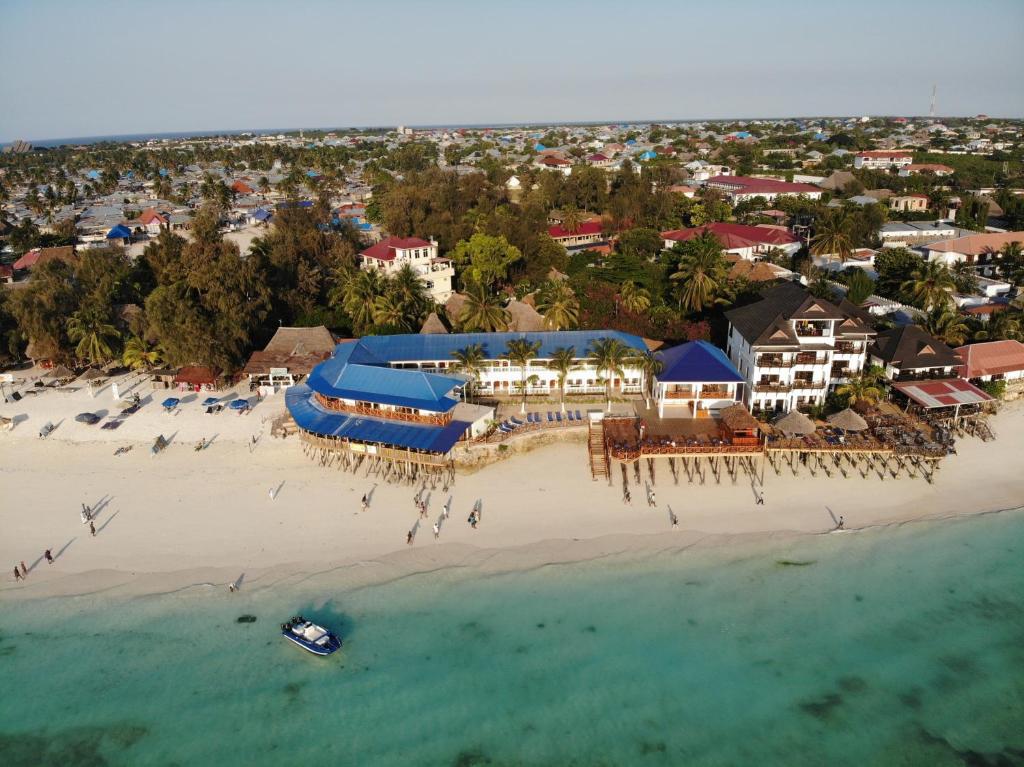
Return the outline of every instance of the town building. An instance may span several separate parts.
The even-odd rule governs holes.
[[[973,233],[965,236],[929,244],[924,250],[927,260],[939,262],[949,266],[961,262],[965,262],[974,266],[981,274],[986,275],[993,273],[1001,257],[1001,250],[1008,245],[1016,243],[1024,247],[1024,231],[1013,231],[1009,232]]]
[[[793,183],[772,179],[737,176],[716,176],[707,179],[704,183],[705,187],[720,190],[728,197],[732,205],[758,198],[770,202],[780,196],[803,197],[813,200],[819,199],[824,191],[815,185]]]
[[[889,206],[890,210],[902,212],[923,212],[927,210],[929,206],[929,200],[928,196],[924,194],[913,193],[911,194],[893,196],[889,198]]]
[[[877,233],[884,247],[915,247],[932,242],[950,239],[971,234],[970,230],[960,229],[951,222],[942,220],[933,221],[891,221],[882,225]]]
[[[943,177],[951,175],[955,172],[954,168],[946,165],[933,163],[924,163],[922,164],[912,163],[904,166],[899,170],[899,175],[905,177],[922,173],[931,173],[938,177]]]
[[[561,225],[553,225],[548,228],[548,235],[554,240],[568,250],[582,250],[594,245],[599,245],[605,243],[606,239],[603,233],[603,227],[601,221],[587,221],[580,224],[572,230],[566,229]]]
[[[288,387],[293,385],[310,373],[315,366],[331,357],[337,345],[334,335],[324,326],[311,327],[279,327],[264,349],[252,353],[243,371],[252,386]]]
[[[893,381],[904,381],[949,378],[955,376],[961,361],[960,357],[948,346],[915,325],[906,325],[879,333],[868,351],[870,364],[884,368],[886,379]]]
[[[1016,340],[1000,340],[996,341],[971,344],[959,347],[955,351],[963,363],[957,368],[957,373],[962,377],[970,380],[983,382],[1004,380],[1013,384],[1024,383],[1024,344]]]
[[[797,283],[784,283],[768,290],[760,301],[725,313],[729,323],[727,354],[745,381],[743,401],[751,410],[784,412],[822,403],[829,392],[863,370],[867,357],[867,343],[875,336],[870,316],[844,299],[837,304],[814,296]]]
[[[662,364],[661,371],[655,376],[653,390],[659,418],[672,417],[687,417],[694,418],[719,417],[722,410],[735,404],[739,399],[743,378],[721,349],[703,340],[696,340],[658,352],[654,355]]]
[[[376,269],[391,277],[407,264],[424,283],[432,299],[441,304],[452,295],[452,281],[454,277],[454,268],[450,259],[438,257],[438,243],[432,239],[428,241],[414,237],[405,238],[395,237],[388,237],[360,252],[360,266],[365,270]]]
[[[866,169],[887,170],[894,166],[900,168],[908,166],[913,163],[912,151],[888,150],[862,151],[854,155],[854,169]]]
[[[783,227],[771,226],[753,226],[731,223],[723,223],[715,222],[696,227],[660,232],[667,250],[677,244],[710,232],[718,241],[724,252],[737,255],[747,260],[753,260],[773,250],[781,250],[788,256],[796,252],[801,246],[800,240]]]

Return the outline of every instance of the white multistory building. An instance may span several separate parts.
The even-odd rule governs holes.
[[[828,393],[864,369],[869,341],[875,336],[868,315],[845,299],[838,304],[813,296],[797,283],[785,283],[768,291],[761,301],[727,312],[729,323],[727,354],[745,381],[744,402],[751,410],[783,412],[823,403]]]
[[[432,299],[439,303],[446,301],[452,294],[452,281],[454,277],[454,268],[450,259],[438,257],[438,243],[432,239],[428,241],[414,237],[408,238],[388,237],[368,248],[360,253],[360,267],[366,270],[376,269],[391,277],[407,264],[424,283]]]

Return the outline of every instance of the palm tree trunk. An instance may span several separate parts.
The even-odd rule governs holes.
[[[525,413],[527,392],[526,386],[525,365],[524,367],[524,374],[521,381],[522,387],[522,398],[521,413]]]

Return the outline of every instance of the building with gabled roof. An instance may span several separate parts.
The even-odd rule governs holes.
[[[1024,381],[1024,344],[1019,341],[1007,339],[1002,340],[970,344],[958,347],[955,351],[963,362],[957,369],[958,374],[963,378],[982,381],[1003,380],[1010,381]]]
[[[731,223],[713,222],[701,226],[660,232],[667,250],[676,244],[696,238],[706,233],[712,234],[721,245],[724,252],[736,254],[747,260],[752,260],[774,249],[782,249],[788,256],[796,252],[801,246],[800,240],[784,228],[773,226],[754,226]]]
[[[745,381],[722,350],[706,341],[695,340],[655,353],[662,366],[654,381],[654,396],[660,418],[669,417],[717,417],[721,410],[735,404],[739,397],[739,388]]]
[[[962,360],[951,348],[916,325],[907,325],[880,332],[868,350],[871,363],[884,368],[886,377],[893,381],[932,379],[954,376]]]
[[[432,239],[428,241],[417,237],[401,237],[389,236],[360,252],[360,267],[365,270],[378,270],[389,276],[393,276],[405,266],[409,266],[424,283],[431,297],[435,302],[442,303],[448,300],[452,295],[452,281],[454,277],[454,268],[450,259],[438,257],[438,243]]]
[[[861,311],[844,299],[838,303],[815,297],[798,283],[786,282],[767,290],[760,301],[726,312],[729,323],[727,355],[745,380],[744,401],[752,410],[785,412],[824,402],[828,392],[862,370],[866,362],[868,342],[876,333]]]
[[[314,367],[332,356],[338,342],[325,326],[311,327],[279,327],[264,349],[252,353],[243,371],[253,384],[275,386],[290,386],[311,372]]]
[[[769,202],[784,196],[799,196],[814,200],[820,199],[823,192],[821,188],[810,184],[794,183],[774,179],[737,176],[715,176],[707,179],[704,183],[706,187],[720,190],[727,196],[733,205],[760,197]]]

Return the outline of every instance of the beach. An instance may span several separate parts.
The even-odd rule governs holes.
[[[360,471],[355,474],[321,466],[304,455],[298,437],[271,438],[270,423],[283,409],[283,396],[268,397],[243,416],[228,410],[208,416],[199,403],[206,395],[185,395],[176,415],[162,412],[160,402],[174,392],[138,388],[147,404],[113,433],[72,421],[76,412],[116,410],[108,386],[95,393],[46,391],[4,409],[20,421],[13,431],[0,434],[0,471],[5,492],[0,511],[0,561],[7,569],[0,598],[82,594],[102,590],[157,594],[198,584],[228,585],[243,577],[242,589],[265,585],[358,563],[367,583],[449,566],[498,571],[525,569],[549,562],[590,560],[621,552],[648,552],[693,545],[726,545],[740,539],[782,539],[830,532],[841,515],[848,530],[991,512],[1024,504],[1024,477],[1013,458],[1024,448],[1024,406],[1009,404],[992,421],[996,442],[963,437],[930,486],[923,479],[794,475],[765,467],[764,505],[759,507],[749,477],[704,484],[675,483],[663,462],[658,469],[655,508],[634,484],[632,504],[622,504],[620,487],[591,479],[584,444],[561,443],[518,454],[469,474],[460,474],[447,494],[440,486],[425,491],[428,516],[421,519],[414,502],[418,487],[382,483]],[[97,509],[95,538],[79,520],[82,503]],[[451,512],[436,541],[431,528],[450,496]],[[32,568],[26,581],[14,582],[11,568],[22,560]],[[477,501],[483,506],[480,524],[473,530],[466,519]],[[149,450],[157,433],[172,443],[155,457]],[[45,421],[62,422],[46,440],[36,434]],[[40,558],[47,548],[56,558],[51,566]],[[201,452],[193,448],[203,438],[213,442]],[[360,512],[362,495],[369,496],[369,510]]]

